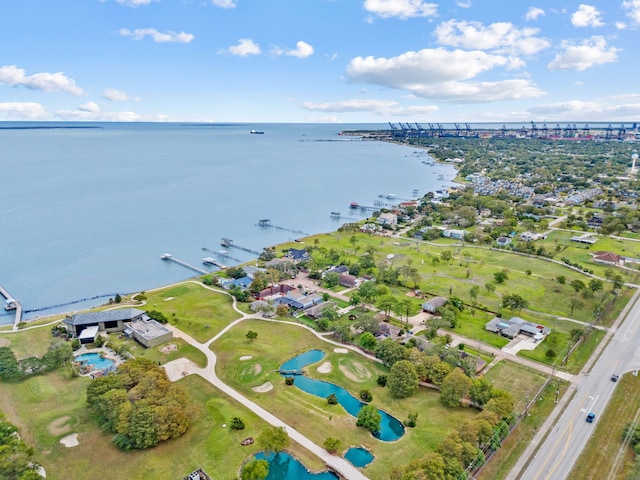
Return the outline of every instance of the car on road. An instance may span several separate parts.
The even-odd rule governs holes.
[[[619,378],[619,375],[615,374],[614,373],[611,377],[611,381],[613,382],[617,382]]]
[[[591,423],[592,423],[595,417],[595,414],[591,412],[589,412],[586,418],[586,422]]]

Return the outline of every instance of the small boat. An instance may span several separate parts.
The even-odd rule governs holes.
[[[340,212],[332,211],[331,214],[331,216],[335,217],[339,217],[341,214]]]
[[[264,134],[264,131],[255,130],[251,130],[250,133],[253,134]]]

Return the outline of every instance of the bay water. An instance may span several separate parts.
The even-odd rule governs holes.
[[[372,206],[377,202],[398,203],[450,185],[456,171],[450,165],[426,163],[414,148],[338,134],[344,130],[385,129],[384,124],[261,124],[57,123],[1,122],[0,133],[0,284],[23,305],[26,319],[90,307],[105,302],[110,296],[152,289],[197,275],[183,266],[159,259],[164,252],[204,269],[202,258],[211,256],[230,266],[256,257],[248,251],[220,247],[222,237],[233,239],[233,243],[255,251],[309,234],[334,231],[344,222],[367,216],[349,207],[350,201]],[[0,309],[0,323],[11,323],[14,317]],[[259,219],[269,219],[272,227],[258,227]],[[226,250],[231,258],[216,257],[218,250]],[[249,134],[253,128],[265,134]],[[329,213],[341,212],[339,220]]]

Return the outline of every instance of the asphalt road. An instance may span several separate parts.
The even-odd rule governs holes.
[[[640,301],[631,307],[625,319],[615,331],[609,343],[604,349],[589,373],[583,374],[576,385],[576,392],[554,426],[524,473],[520,476],[520,480],[562,480],[566,479],[600,419],[612,395],[617,383],[611,381],[611,375],[640,371],[640,351],[637,347],[640,343]],[[593,412],[596,416],[593,423],[588,423],[586,419],[588,412]]]

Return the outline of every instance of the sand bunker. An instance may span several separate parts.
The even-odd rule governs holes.
[[[240,361],[244,361],[249,360],[253,358],[251,355],[240,356]]]
[[[328,373],[332,371],[332,365],[329,361],[325,362],[317,368],[317,371],[320,373]]]
[[[64,434],[70,431],[71,427],[66,423],[72,418],[68,416],[64,416],[55,420],[48,425],[48,430],[52,435],[57,436]]]
[[[340,365],[339,367],[341,372],[348,378],[353,381],[358,382],[364,382],[368,380],[373,376],[366,366],[359,362],[354,361],[346,365]]]
[[[337,353],[348,353],[348,349],[344,348],[334,348],[334,352]]]
[[[174,299],[174,297],[168,297],[163,300],[165,301],[169,301]]]
[[[252,390],[259,393],[264,393],[269,391],[273,389],[273,386],[271,382],[267,382],[257,387],[253,387]]]
[[[62,444],[68,448],[76,446],[80,445],[79,444],[78,437],[78,433],[73,433],[71,434],[66,436],[60,439],[60,443]]]

